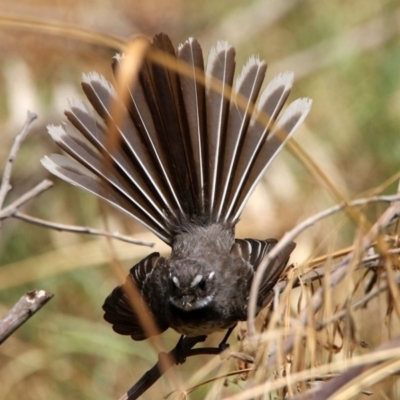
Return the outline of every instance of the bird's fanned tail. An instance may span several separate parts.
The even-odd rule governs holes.
[[[190,75],[182,75],[148,59],[143,62],[136,87],[128,87],[129,99],[124,105],[110,83],[96,73],[85,74],[82,85],[85,93],[100,118],[95,118],[82,102],[72,101],[66,115],[71,124],[82,133],[80,137],[63,127],[49,127],[49,131],[58,145],[79,164],[63,156],[44,157],[43,163],[52,173],[104,199],[140,222],[169,245],[184,221],[205,225],[220,222],[235,225],[248,199],[266,169],[307,115],[311,102],[306,99],[300,99],[291,104],[279,118],[280,113],[289,94],[293,79],[290,73],[281,74],[270,83],[257,100],[266,70],[266,64],[253,57],[247,63],[238,79],[231,98],[227,94],[232,86],[235,68],[235,51],[228,43],[220,42],[212,49],[205,69],[202,51],[196,40],[190,39],[178,47],[177,54],[168,36],[160,34],[153,39],[152,48],[189,65]],[[124,57],[114,57],[113,67],[116,78]],[[112,111],[118,109],[123,118],[116,119]],[[117,140],[109,141],[109,131],[117,135]],[[110,142],[119,144],[110,148]],[[215,89],[220,86],[224,93]]]

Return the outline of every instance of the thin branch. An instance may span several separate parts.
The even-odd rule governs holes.
[[[11,217],[22,220],[26,222],[46,228],[55,229],[53,230],[75,233],[88,234],[96,236],[103,236],[130,243],[144,246],[153,247],[155,243],[142,241],[132,238],[128,236],[120,234],[117,232],[110,232],[82,226],[76,226],[57,223],[34,217],[28,215],[17,211],[16,211],[10,215]]]
[[[134,244],[146,246],[150,247],[154,246],[154,243],[141,241],[125,235],[122,235],[116,232],[113,233],[102,230],[86,227],[61,224],[33,217],[17,211],[18,208],[43,192],[53,186],[53,182],[49,180],[43,180],[43,181],[27,192],[12,203],[2,210],[0,210],[0,221],[7,218],[13,217],[35,225],[60,231],[88,234],[96,236],[101,236],[108,237]]]
[[[11,189],[11,185],[10,182],[13,165],[16,156],[23,141],[26,137],[29,132],[30,127],[33,122],[37,117],[37,115],[29,111],[28,110],[26,120],[22,128],[20,133],[15,137],[7,159],[7,161],[3,173],[0,189],[0,209],[2,209],[5,199],[8,193]]]
[[[45,179],[13,202],[5,208],[0,211],[0,220],[5,219],[11,217],[15,213],[17,209],[29,201],[48,189],[53,186],[53,182],[49,180]]]
[[[0,321],[0,345],[25,322],[48,302],[53,296],[53,294],[42,290],[34,290],[28,292],[20,298],[20,299],[4,317]]]

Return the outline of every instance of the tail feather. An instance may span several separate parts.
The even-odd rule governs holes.
[[[117,191],[129,201],[139,205],[148,212],[149,215],[153,215],[157,218],[163,218],[163,210],[156,202],[151,193],[146,192],[141,184],[142,178],[133,172],[130,167],[122,162],[119,166],[117,162],[109,162],[107,166],[103,157],[91,147],[87,144],[79,139],[67,134],[61,127],[50,127],[49,132],[55,142],[68,154],[86,168],[93,174],[109,184],[113,191]]]
[[[161,144],[164,149],[164,164],[169,166],[174,184],[174,188],[180,203],[183,217],[187,218],[191,215],[196,214],[196,202],[193,190],[195,182],[193,178],[194,171],[191,170],[190,163],[191,154],[189,141],[186,134],[188,127],[180,85],[179,77],[176,72],[162,65],[152,63],[151,69],[155,99],[155,104],[158,111],[159,121],[157,133],[161,140]],[[176,59],[174,49],[169,37],[163,34],[155,35],[153,44],[156,49]]]
[[[134,88],[128,88],[129,94],[130,95],[126,106],[136,129],[132,138],[128,139],[132,147],[140,149],[142,154],[149,154],[148,159],[145,165],[153,169],[152,176],[164,184],[157,186],[156,190],[166,199],[168,203],[166,207],[168,214],[177,217],[177,209],[182,214],[183,210],[179,199],[175,190],[174,173],[171,169],[170,163],[165,163],[165,155],[166,151],[159,136],[160,124],[160,119],[148,64],[145,62],[140,72],[139,80]],[[115,56],[113,62],[113,69],[117,79],[119,79],[118,73],[123,57]],[[139,146],[137,142],[141,142]]]
[[[282,116],[277,122],[267,140],[263,142],[251,168],[248,179],[244,183],[243,188],[233,209],[233,220],[238,220],[243,209],[253,191],[264,173],[286,143],[302,123],[308,114],[312,103],[309,99],[304,98],[297,100],[290,104]]]
[[[225,42],[219,42],[211,51],[207,63],[204,84],[204,62],[201,47],[195,39],[189,39],[175,51],[168,36],[161,34],[154,37],[152,48],[188,65],[189,74],[178,73],[149,59],[144,60],[135,87],[128,87],[128,100],[123,102],[113,87],[102,77],[95,73],[84,75],[82,88],[101,120],[96,120],[81,102],[73,101],[66,115],[71,124],[81,132],[86,141],[61,128],[50,127],[49,131],[58,145],[85,168],[79,168],[60,157],[45,158],[44,164],[52,173],[101,197],[141,222],[167,243],[171,244],[174,236],[185,221],[201,224],[222,223],[235,224],[252,192],[266,169],[307,115],[312,102],[306,99],[297,100],[278,118],[292,86],[293,78],[291,73],[280,74],[270,83],[260,97],[257,108],[253,111],[266,71],[266,64],[253,56],[245,66],[230,97],[215,89],[215,82],[219,83],[223,92],[232,86],[235,68],[235,49]],[[113,58],[113,69],[118,81],[123,56]],[[118,140],[110,141],[110,132],[116,134]],[[115,109],[120,118],[114,116]]]
[[[267,139],[272,127],[276,120],[290,92],[293,81],[293,73],[285,73],[279,75],[272,80],[262,94],[258,106],[258,110],[253,114],[250,126],[242,144],[237,170],[233,177],[232,189],[227,204],[230,207],[225,214],[226,219],[232,218],[234,207],[239,208],[238,203],[238,199],[244,192],[245,182],[252,181],[258,182],[257,178],[257,174],[250,175],[256,160],[259,155],[260,149]],[[262,122],[258,120],[262,112],[263,116]],[[264,159],[265,163],[269,161]]]
[[[252,113],[252,109],[257,98],[266,73],[267,65],[263,62],[254,57],[251,57],[236,82],[235,89],[233,93],[230,106],[226,137],[223,152],[223,164],[219,178],[220,186],[219,192],[217,198],[219,199],[216,220],[221,220],[226,212],[227,203],[226,197],[232,184],[232,179],[235,174],[234,171],[241,168],[240,161],[242,151],[242,147],[248,128]],[[239,96],[246,101],[245,107],[238,105],[237,98]],[[246,164],[247,158],[241,161]]]
[[[94,174],[111,185],[114,189],[119,191],[123,195],[127,197],[128,201],[134,199],[147,209],[150,214],[158,214],[158,218],[164,218],[163,206],[150,190],[145,190],[147,186],[142,174],[136,172],[123,152],[116,149],[113,151],[109,151],[105,144],[106,137],[104,133],[89,114],[82,107],[72,106],[70,111],[66,112],[68,118],[82,133],[90,131],[91,135],[88,135],[91,143],[96,142],[97,151],[79,138],[73,136],[60,127],[50,127],[49,132],[55,142],[66,152],[73,158],[84,166]]]
[[[45,168],[55,175],[71,184],[79,187],[101,198],[120,210],[137,220],[167,243],[170,243],[170,233],[160,221],[160,220],[150,213],[137,202],[133,199],[129,199],[118,191],[111,188],[104,180],[99,181],[96,176],[92,174],[86,169],[64,156],[54,154],[50,156],[45,156],[42,162]]]
[[[226,42],[218,42],[216,46],[211,49],[207,65],[206,74],[206,101],[207,123],[207,149],[208,169],[207,174],[206,197],[208,201],[208,207],[210,216],[212,215],[215,208],[218,180],[218,173],[223,163],[222,159],[224,143],[226,139],[226,131],[229,113],[229,101],[225,96],[224,91],[232,87],[233,78],[235,66],[235,49]],[[221,92],[214,90],[211,86],[213,81],[221,83]]]
[[[197,211],[199,215],[205,214],[206,204],[204,189],[206,180],[205,175],[207,162],[206,157],[206,116],[205,93],[205,85],[200,81],[204,76],[204,64],[202,50],[198,42],[195,39],[191,38],[178,47],[178,59],[189,67],[191,72],[191,76],[180,76],[180,80],[184,105],[187,118],[189,142],[190,142],[189,159],[191,156],[190,168],[193,173],[193,187],[195,199],[197,199]]]
[[[146,192],[159,198],[164,209],[170,209],[173,216],[174,203],[169,194],[171,192],[165,189],[166,184],[162,182],[153,167],[153,159],[151,151],[142,142],[135,126],[127,116],[126,108],[120,102],[113,87],[102,77],[94,73],[84,75],[83,86],[85,93],[99,115],[106,121],[109,128],[114,130],[117,134],[119,139],[115,149],[110,148],[111,140],[104,135],[101,138],[101,149],[112,158],[117,158],[124,154],[133,169],[138,172],[132,174],[141,181],[141,190]],[[66,112],[67,117],[84,135],[95,147],[99,147],[99,138],[98,132],[102,130],[97,128],[95,122],[87,126],[77,125],[77,114],[84,119],[82,107],[73,107],[70,112]],[[114,108],[118,107],[118,111],[121,117],[119,123],[116,122],[110,110],[111,104]],[[85,119],[86,122],[94,119],[89,115]],[[144,181],[141,178],[143,175]]]

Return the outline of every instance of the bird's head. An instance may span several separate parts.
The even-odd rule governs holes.
[[[169,300],[172,305],[180,310],[188,312],[201,309],[210,305],[214,298],[216,293],[216,273],[210,264],[203,260],[193,259],[184,259],[180,260],[176,260],[170,264],[169,283]]]

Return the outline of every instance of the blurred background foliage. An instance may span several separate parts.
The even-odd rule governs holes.
[[[251,54],[257,54],[268,62],[267,81],[282,70],[294,70],[296,79],[291,99],[309,96],[314,101],[311,114],[296,136],[298,142],[344,195],[351,199],[370,191],[394,193],[397,182],[380,187],[400,170],[400,4],[394,0],[328,0],[313,1],[281,0],[162,1],[150,0],[66,0],[62,2],[45,0],[1,0],[0,14],[42,19],[74,25],[127,39],[139,34],[151,36],[159,32],[169,33],[176,45],[190,36],[196,37],[202,45],[205,55],[217,40],[227,40],[236,47],[238,72]],[[56,293],[52,301],[0,347],[0,399],[115,399],[130,387],[156,360],[156,354],[149,342],[137,343],[115,334],[103,320],[101,306],[104,299],[118,282],[112,263],[112,251],[106,239],[57,232],[9,219],[2,223],[0,234],[0,316],[26,291],[36,288]],[[81,73],[96,70],[112,80],[110,62],[115,50],[76,39],[5,25],[0,20],[0,170],[4,164],[13,139],[22,126],[28,109],[40,115],[18,155],[12,177],[12,187],[6,205],[48,175],[39,162],[43,155],[58,151],[46,133],[46,125],[64,122],[63,110],[68,106],[67,98],[84,97],[80,89]],[[254,194],[238,226],[238,237],[278,237],[305,218],[335,203],[329,191],[287,150],[275,162]],[[22,210],[31,215],[62,223],[117,230],[143,240],[154,241],[156,250],[167,251],[165,247],[133,221],[97,202],[93,197],[56,179],[53,188],[25,206]],[[299,266],[307,259],[349,245],[357,227],[342,214],[316,225],[298,238],[298,246],[291,260]],[[111,246],[126,270],[153,250],[114,241]],[[370,316],[365,313],[363,335],[379,335],[381,330],[389,331],[383,315],[375,314],[372,332],[368,327]],[[166,378],[143,397],[154,400],[174,388]],[[174,371],[183,382],[203,360],[199,358]],[[167,349],[172,348],[179,335],[169,331],[163,337]],[[366,214],[373,222],[384,207],[369,206]],[[237,392],[244,383],[230,385],[221,392],[226,395]],[[204,399],[208,386],[191,395],[193,399]],[[390,398],[391,384],[378,390],[377,399],[385,391]],[[220,338],[216,335],[209,340],[216,343]],[[366,342],[375,343],[373,338],[366,337]]]

